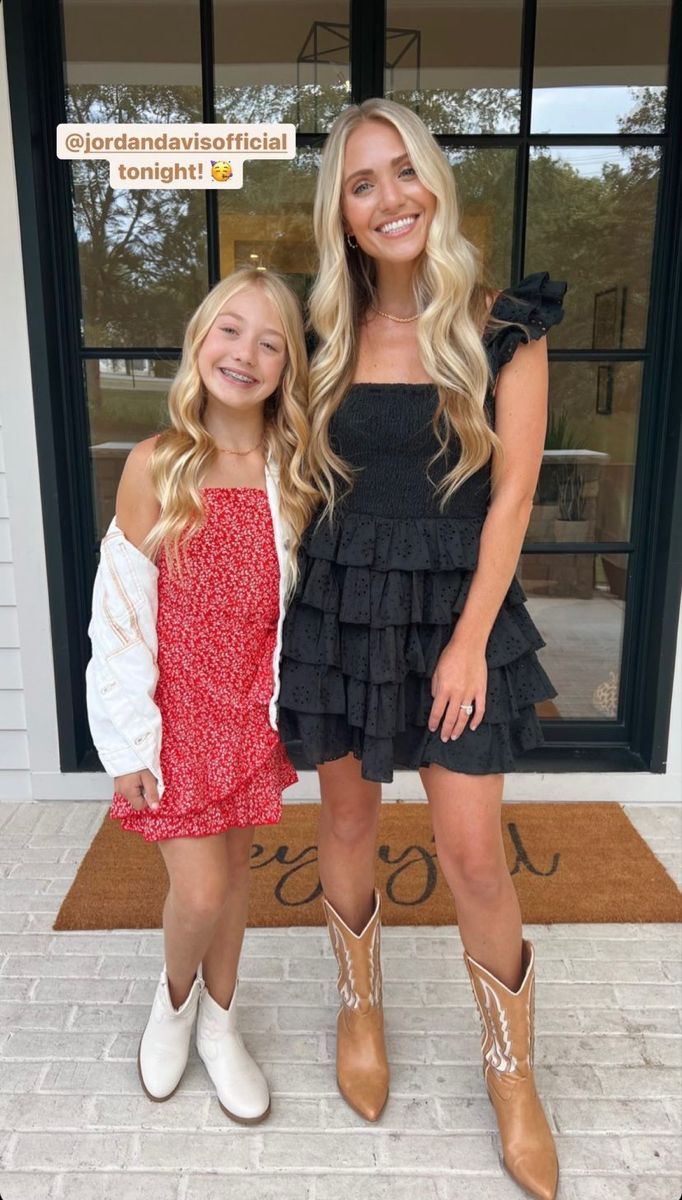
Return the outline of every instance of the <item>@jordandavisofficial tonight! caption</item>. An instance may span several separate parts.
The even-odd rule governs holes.
[[[109,162],[109,181],[112,188],[131,189],[192,188],[239,189],[243,182],[243,163],[245,159],[293,159],[296,153],[296,127],[291,124],[69,124],[57,125],[57,157],[74,161],[104,159]]]

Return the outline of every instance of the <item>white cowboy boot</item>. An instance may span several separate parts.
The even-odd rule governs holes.
[[[236,985],[228,1009],[220,1007],[204,986],[200,1001],[196,1035],[197,1050],[216,1089],[221,1110],[231,1119],[244,1124],[252,1124],[263,1120],[270,1111],[270,1098],[268,1084],[260,1068],[248,1052],[238,1031],[236,1019],[237,1007],[236,1001],[237,989]]]
[[[192,1027],[202,986],[200,978],[195,978],[187,998],[179,1008],[175,1010],[171,999],[166,968],[164,964],[154,998],[149,1018],[140,1043],[138,1054],[138,1072],[142,1086],[149,1099],[159,1102],[167,1100],[177,1089],[187,1064]]]

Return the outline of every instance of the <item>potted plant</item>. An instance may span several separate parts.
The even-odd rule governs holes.
[[[586,540],[588,531],[588,521],[586,517],[586,499],[584,493],[584,481],[582,473],[576,464],[567,464],[562,466],[558,481],[558,516],[554,523],[555,537],[557,541],[568,542],[578,542]]]

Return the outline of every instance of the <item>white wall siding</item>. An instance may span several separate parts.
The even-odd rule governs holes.
[[[18,620],[6,475],[4,471],[4,455],[0,454],[0,799],[31,798],[29,749],[21,664]],[[0,412],[0,445],[3,441],[2,415]]]
[[[4,10],[0,7],[0,280],[0,360],[2,367],[0,374],[0,797],[18,800],[34,796],[32,772],[39,768],[59,771],[56,725],[56,707],[40,495],[34,413],[16,183],[9,104],[3,22]]]

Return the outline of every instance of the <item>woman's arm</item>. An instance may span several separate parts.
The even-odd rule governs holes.
[[[484,715],[487,679],[485,652],[490,632],[515,572],[531,513],[544,447],[547,418],[548,372],[546,337],[518,346],[512,360],[500,370],[495,393],[495,430],[504,447],[504,463],[492,462],[492,499],[482,530],[478,561],[466,602],[451,639],[439,660],[432,682],[434,701],[428,727],[434,731],[445,713],[441,735],[444,741],[460,735],[466,724],[466,716],[459,704],[474,702],[475,710],[470,722],[472,730],[478,727]]]

